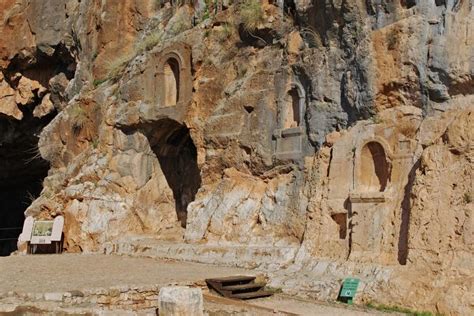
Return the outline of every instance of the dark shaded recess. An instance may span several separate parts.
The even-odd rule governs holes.
[[[252,105],[245,105],[243,106],[245,110],[248,114],[251,114],[254,110],[254,106]]]
[[[305,67],[296,66],[292,66],[292,69],[296,77],[303,87],[306,96],[305,103],[305,110],[302,117],[300,119],[301,124],[304,124],[305,128],[305,132],[310,145],[317,149],[319,148],[320,144],[316,142],[313,142],[309,136],[311,127],[310,121],[311,121],[309,106],[310,102],[314,100],[313,96],[312,81],[306,72]]]
[[[349,233],[348,234],[348,246],[347,259],[349,258],[352,251],[353,230],[354,226],[353,221],[354,214],[352,210],[352,204],[349,198],[347,198],[344,202],[344,207],[347,211],[347,216],[346,218],[348,222],[347,222],[346,226]]]
[[[401,4],[403,7],[408,9],[411,8],[417,4],[417,0],[400,0]]]
[[[180,100],[179,101],[180,91],[180,77],[179,62],[174,58],[169,58],[167,61],[167,63],[173,73],[174,81],[175,79],[176,93],[176,97],[175,95],[176,102],[177,104]]]
[[[379,143],[375,142],[370,142],[365,145],[362,154],[362,170],[372,170],[368,165],[373,164],[376,178],[377,176],[379,186],[378,191],[382,192],[385,191],[388,182],[390,178],[390,166],[387,160],[384,149]],[[364,155],[364,151],[366,148],[370,152],[369,156]],[[366,185],[373,185],[373,183],[369,183]]]
[[[26,106],[23,110],[24,116],[23,120],[19,121],[4,117],[0,117],[0,239],[15,239],[13,240],[0,240],[0,256],[6,256],[17,249],[17,239],[21,231],[25,217],[24,213],[26,209],[31,203],[41,192],[43,179],[47,176],[49,168],[49,163],[41,158],[38,151],[38,135],[42,128],[50,122],[56,113],[53,113],[41,119],[34,118],[31,112],[34,107]],[[21,228],[14,230],[5,230],[5,228]]]
[[[410,171],[408,175],[408,181],[404,189],[404,197],[402,201],[401,226],[400,224],[398,247],[398,262],[402,265],[406,265],[409,251],[408,242],[409,244],[409,231],[411,212],[411,207],[410,200],[412,188],[415,180],[416,172],[420,166],[420,159],[414,165]]]
[[[306,104],[312,97],[312,81],[310,77],[308,75],[305,68],[300,66],[292,66],[292,69],[295,75],[295,76],[299,81],[303,87],[305,91],[306,97]]]
[[[291,0],[288,0],[284,1],[284,9],[285,13],[293,17],[297,16],[296,15],[296,8],[295,1]]]
[[[296,122],[298,127],[299,126],[300,126],[302,122],[300,115],[300,98],[298,93],[298,89],[295,87],[288,91],[288,94],[291,99],[291,103],[292,111],[293,115],[292,120]]]
[[[0,242],[0,255],[4,256],[9,254],[17,249],[17,239],[23,226],[25,210],[40,193],[42,189],[42,183],[49,170],[49,163],[41,158],[38,148],[38,137],[43,128],[57,115],[56,110],[41,118],[36,118],[32,115],[34,108],[42,101],[37,97],[31,103],[20,108],[24,117],[19,121],[0,114],[0,239],[14,239]],[[26,57],[19,54],[14,57],[8,67],[3,71],[5,78],[13,88],[17,88],[19,79],[18,73],[25,77],[39,82],[49,90],[49,80],[62,72],[68,80],[73,79],[76,68],[76,62],[70,51],[64,45],[60,44],[54,47],[54,53],[50,56],[38,49],[34,55]],[[5,230],[5,228],[20,228],[15,230]]]
[[[54,53],[50,56],[37,49],[35,57],[27,58],[17,55],[13,58],[8,67],[4,72],[6,80],[8,80],[12,87],[17,87],[18,82],[12,81],[11,79],[17,72],[30,79],[40,82],[42,86],[48,88],[49,79],[60,73],[64,73],[67,79],[71,80],[74,76],[76,68],[76,62],[74,58],[66,47],[61,44],[57,46],[56,45]]]
[[[347,233],[347,214],[345,213],[339,213],[331,215],[331,217],[336,223],[339,227],[339,239],[346,239]]]
[[[299,12],[296,18],[298,24],[303,28],[309,28],[315,31],[320,36],[323,46],[328,46],[330,37],[333,36],[335,22],[338,22],[338,25],[343,25],[344,23],[339,11],[334,6],[333,1],[321,0],[313,0],[312,5],[307,11]],[[313,36],[307,32],[303,32],[303,37]]]
[[[197,151],[190,135],[188,127],[170,119],[163,119],[155,123],[151,124],[146,128],[146,134],[151,147],[158,159],[169,186],[173,192],[177,216],[181,223],[182,227],[186,227],[187,211],[187,206],[193,201],[198,190],[201,185],[201,180],[200,171],[197,164]]]
[[[270,28],[266,28],[258,29],[250,31],[246,30],[241,23],[238,28],[238,31],[241,42],[236,45],[243,47],[246,46],[252,46],[258,48],[262,48],[269,45],[272,45],[277,42],[280,38],[279,34],[275,30]]]
[[[448,91],[449,95],[460,95],[458,94],[466,95],[470,95],[474,94],[474,75],[468,75],[464,81],[460,82],[455,82],[451,81],[448,85]]]

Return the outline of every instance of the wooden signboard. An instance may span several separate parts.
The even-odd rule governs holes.
[[[54,244],[56,253],[62,252],[62,248],[61,244],[62,240],[62,232],[64,224],[64,218],[61,216],[56,217],[54,220],[40,220],[36,221],[30,216],[25,219],[23,227],[23,231],[19,237],[19,242],[27,242],[28,248],[28,253],[34,253],[38,245],[49,245]]]

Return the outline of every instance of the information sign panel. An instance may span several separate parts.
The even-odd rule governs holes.
[[[338,300],[343,301],[351,305],[356,294],[357,290],[360,280],[356,278],[346,278],[343,282],[339,295]]]

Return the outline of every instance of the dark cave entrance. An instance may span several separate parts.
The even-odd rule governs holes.
[[[189,130],[186,126],[170,119],[163,119],[153,125],[152,133],[148,133],[151,148],[158,158],[161,168],[174,195],[177,217],[180,222],[182,227],[186,227],[187,213],[187,206],[193,201],[198,190],[201,185],[201,177],[197,162],[197,150],[190,135]]]
[[[0,256],[6,256],[17,249],[17,239],[21,232],[25,217],[24,213],[33,200],[37,198],[42,190],[44,179],[47,175],[50,167],[48,162],[41,158],[38,148],[39,135],[43,129],[57,114],[56,106],[67,102],[66,86],[74,76],[76,68],[76,62],[71,50],[60,44],[54,47],[54,52],[49,55],[39,50],[32,56],[26,57],[18,53],[11,61],[7,68],[1,71],[5,80],[11,88],[18,91],[22,78],[37,81],[45,90],[37,88],[32,89],[30,95],[21,101],[16,103],[23,115],[21,119],[17,120],[5,115],[0,114]],[[47,95],[54,106],[35,113],[35,109],[40,107]]]
[[[49,168],[49,163],[41,158],[38,151],[38,135],[42,128],[50,121],[54,114],[48,116],[41,119],[35,118],[28,112],[24,110],[25,117],[20,121],[4,117],[0,117],[0,256],[7,256],[12,252],[17,250],[17,240],[22,228],[25,217],[24,213],[27,208],[39,195],[43,186],[43,179],[47,176]]]

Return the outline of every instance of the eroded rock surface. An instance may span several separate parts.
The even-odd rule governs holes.
[[[473,305],[473,172],[474,17],[472,1],[297,1],[282,8],[263,0],[258,20],[250,29],[244,17],[245,4],[226,5],[205,11],[204,4],[176,6],[148,1],[8,1],[0,3],[0,172],[5,187],[25,191],[25,182],[11,179],[35,175],[38,184],[44,178],[40,194],[25,212],[41,219],[64,215],[66,251],[98,252],[122,238],[149,237],[169,242],[194,244],[243,245],[299,248],[294,260],[295,267],[317,269],[316,261],[332,262],[335,270],[350,273],[352,264],[368,268],[375,264],[393,272],[376,277],[363,298],[447,313],[470,313]],[[42,168],[26,168],[21,153],[39,143],[34,160]],[[5,221],[21,222],[23,209],[18,206],[14,217],[3,211]],[[320,299],[327,299],[331,292],[320,290]]]

